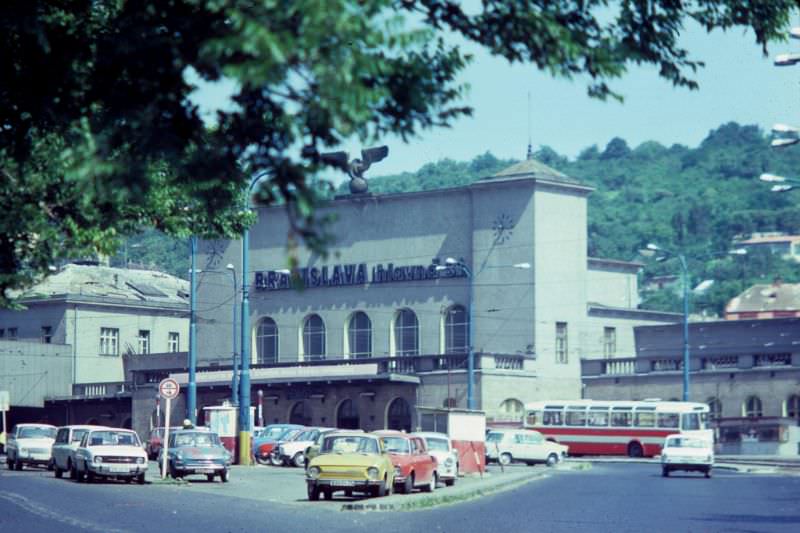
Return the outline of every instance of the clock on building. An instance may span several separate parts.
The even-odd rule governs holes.
[[[221,240],[208,240],[204,242],[203,252],[205,255],[205,269],[215,269],[220,263],[223,257],[225,250],[225,243]]]
[[[515,224],[511,216],[507,214],[504,213],[500,214],[494,219],[492,227],[494,236],[494,240],[496,244],[501,244],[507,241],[512,235]]]

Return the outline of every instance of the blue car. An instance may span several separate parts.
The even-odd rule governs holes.
[[[169,444],[167,458],[167,473],[175,479],[194,474],[205,475],[209,481],[213,481],[218,475],[223,483],[228,482],[230,478],[231,454],[225,449],[216,433],[196,430],[179,430],[169,435]],[[163,468],[163,457],[164,449],[162,448],[159,454],[159,468]]]
[[[260,436],[253,439],[253,444],[252,448],[256,461],[260,464],[272,464],[271,459],[272,452],[276,449],[276,444],[283,439],[287,432],[303,429],[305,426],[294,424],[273,424],[265,427]]]

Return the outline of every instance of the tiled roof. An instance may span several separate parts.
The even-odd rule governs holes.
[[[733,313],[767,311],[800,310],[800,284],[759,284],[751,287],[730,301],[726,307],[726,313]]]
[[[564,183],[581,185],[580,181],[570,177],[532,158],[528,158],[497,173],[493,176],[486,179],[491,179],[517,177],[530,177]]]
[[[800,242],[800,235],[785,235],[781,236],[764,236],[754,237],[744,240],[735,242],[739,245],[758,244],[796,242]]]
[[[154,271],[117,268],[93,265],[69,264],[22,294],[21,299],[38,299],[62,295],[100,297],[129,300],[133,303],[143,302],[175,304],[184,304],[188,302],[189,292],[189,282],[165,273]]]

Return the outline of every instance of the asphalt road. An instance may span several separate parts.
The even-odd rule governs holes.
[[[584,471],[556,470],[523,486],[468,502],[417,511],[391,512],[344,512],[335,507],[303,502],[285,504],[228,496],[221,484],[210,492],[188,490],[187,486],[150,484],[142,486],[112,482],[87,484],[55,479],[50,472],[29,469],[18,473],[0,469],[0,532],[16,533],[152,531],[209,533],[220,531],[274,532],[317,531],[328,533],[359,531],[402,532],[408,531],[501,532],[707,532],[726,531],[743,532],[800,531],[800,476],[752,475],[717,470],[710,481],[696,474],[676,474],[665,480],[656,464],[601,464]],[[264,483],[263,491],[281,491],[281,485]]]

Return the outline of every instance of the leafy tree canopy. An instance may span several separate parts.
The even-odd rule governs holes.
[[[355,136],[367,142],[393,133],[407,139],[422,129],[447,125],[471,110],[461,103],[463,88],[456,80],[471,58],[442,37],[453,32],[512,62],[527,63],[558,77],[586,76],[591,97],[619,97],[608,85],[632,64],[652,64],[669,83],[694,89],[693,71],[703,65],[678,44],[679,33],[689,18],[707,28],[751,27],[762,47],[787,25],[794,2],[778,0],[743,3],[727,0],[698,0],[691,2],[622,0],[610,6],[606,0],[484,0],[478,12],[465,12],[455,0],[173,0],[6,0],[0,4],[0,208],[0,305],[10,304],[10,290],[29,286],[61,258],[113,252],[123,237],[149,226],[176,235],[238,233],[251,219],[241,207],[250,178],[257,172],[268,176],[257,188],[261,202],[287,204],[294,232],[314,248],[324,248],[325,240],[313,213],[319,191],[312,177],[322,164],[319,153]],[[207,127],[191,99],[190,71],[206,81],[230,80],[235,83],[234,108],[218,112],[213,127]]]

